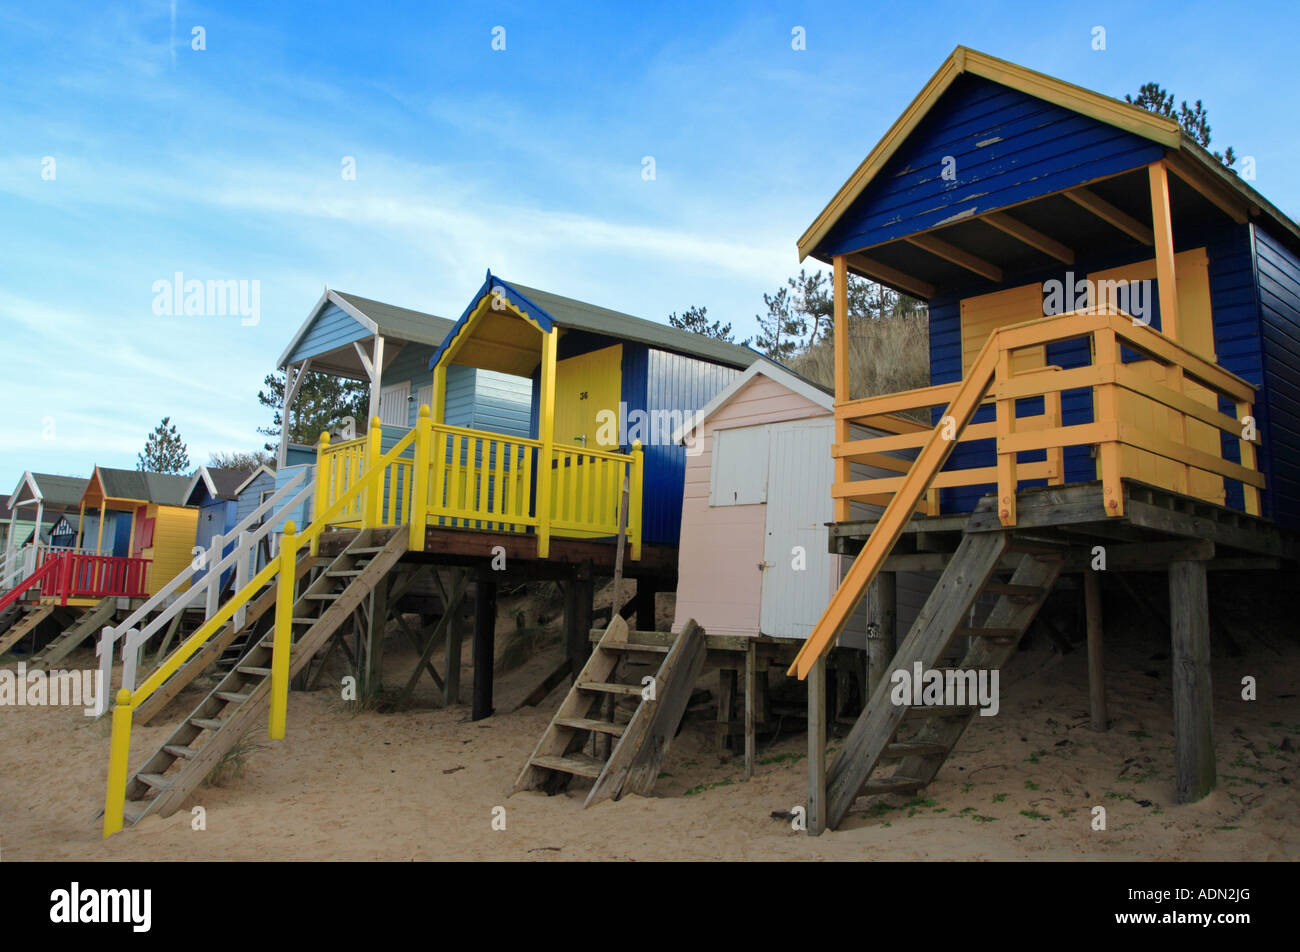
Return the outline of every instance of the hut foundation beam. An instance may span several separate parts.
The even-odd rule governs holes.
[[[475,721],[487,718],[493,713],[493,684],[495,653],[496,583],[490,569],[480,570],[476,581],[475,602],[475,625],[472,650],[474,670],[471,720]]]

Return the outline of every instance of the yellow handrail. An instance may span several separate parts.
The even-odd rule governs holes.
[[[331,520],[353,502],[374,493],[389,465],[395,462],[413,442],[417,431],[412,430],[386,453],[376,458],[376,463],[316,517],[303,533],[297,534],[293,522],[286,523],[279,554],[243,588],[233,596],[171,655],[133,692],[123,689],[118,692],[112,718],[112,734],[102,836],[107,837],[121,830],[123,825],[133,711],[160,686],[266,585],[278,576],[272,679],[272,701],[267,733],[274,740],[283,736],[287,695],[288,651],[294,589],[294,570],[298,549],[304,544],[314,544]],[[379,427],[377,419],[372,425],[377,443]]]

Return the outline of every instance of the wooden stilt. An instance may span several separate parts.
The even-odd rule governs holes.
[[[495,643],[496,603],[496,581],[490,569],[480,570],[476,583],[475,604],[475,625],[472,651],[473,655],[474,673],[471,719],[475,721],[489,717],[493,712],[493,686]]]
[[[1088,569],[1084,573],[1084,589],[1087,632],[1087,645],[1091,716],[1091,728],[1096,731],[1105,731],[1108,727],[1107,705],[1104,678],[1103,647],[1103,625],[1099,574]]]
[[[366,662],[365,677],[367,693],[379,690],[382,686],[383,649],[388,615],[388,602],[389,580],[386,576],[376,584],[369,597],[370,607],[366,637]]]
[[[820,657],[814,664],[807,677],[808,695],[808,713],[807,717],[808,735],[809,783],[807,810],[807,833],[812,836],[819,836],[826,827],[827,786],[826,788],[826,660]]]
[[[444,610],[449,612],[445,649],[445,674],[444,705],[448,706],[460,703],[459,691],[461,668],[462,631],[463,605],[458,602],[452,609],[444,605]],[[451,586],[463,586],[462,572],[457,571]]]
[[[1173,561],[1169,567],[1177,801],[1181,803],[1195,802],[1211,792],[1217,783],[1214,745],[1208,616],[1208,598],[1205,563],[1201,561]]]
[[[876,581],[877,591],[877,628],[868,630],[867,658],[868,686],[866,702],[885,673],[897,647],[897,574],[893,572],[881,572]]]
[[[719,668],[718,673],[718,689],[717,710],[716,743],[719,756],[725,759],[728,754],[728,742],[732,717],[737,678],[737,671],[733,668]]]
[[[586,631],[581,629],[578,609],[579,593],[576,576],[563,581],[563,626],[565,651],[570,663],[570,670],[575,682],[585,660],[590,637],[590,627]]]
[[[751,640],[745,650],[745,667],[744,708],[745,712],[744,735],[745,775],[748,780],[753,776],[756,744],[755,731],[756,698],[758,693],[757,682],[757,662],[755,644]]]
[[[655,631],[655,613],[656,580],[651,577],[639,577],[636,581],[637,586],[635,606],[636,618],[636,629],[646,631]]]

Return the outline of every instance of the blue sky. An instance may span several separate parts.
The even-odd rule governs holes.
[[[764,294],[800,269],[794,242],[956,44],[964,44],[1118,97],[1153,79],[1183,98],[1205,100],[1217,149],[1229,145],[1258,162],[1255,186],[1291,217],[1299,217],[1296,32],[1294,4],[1216,3],[634,4],[197,4],[181,3],[10,4],[0,10],[0,235],[0,335],[7,358],[0,388],[7,423],[0,432],[0,492],[8,492],[25,469],[88,476],[93,464],[132,467],[146,435],[164,414],[174,417],[197,465],[212,451],[256,448],[267,416],[255,392],[325,285],[440,315],[457,317],[489,268],[506,278],[657,320],[696,303],[750,335]],[[180,271],[187,279],[260,281],[260,321],[245,327],[238,317],[155,315],[153,284]],[[794,26],[805,27],[807,50],[790,49]],[[1106,27],[1106,51],[1090,48],[1096,25]],[[206,50],[190,48],[195,25],[205,29]],[[356,180],[341,176],[343,156],[355,157]],[[505,51],[491,49],[495,26],[505,27]],[[644,156],[655,157],[656,179],[642,178]],[[41,177],[46,156],[56,160],[53,181]]]

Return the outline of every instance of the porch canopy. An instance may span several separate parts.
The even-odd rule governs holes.
[[[800,260],[810,256],[832,265],[840,257],[848,270],[926,301],[942,296],[978,294],[1080,262],[1147,246],[1158,260],[1171,258],[1173,238],[1229,222],[1243,223],[1264,215],[1300,247],[1300,229],[1261,195],[1191,139],[1174,120],[959,45],[798,241]]]
[[[14,548],[21,547],[30,537],[39,542],[39,528],[55,523],[59,514],[76,510],[87,483],[87,479],[26,471],[8,500],[10,526],[9,545]],[[19,522],[32,522],[36,527],[29,536],[18,539],[13,530]]]
[[[281,419],[287,421],[305,373],[309,370],[368,383],[371,396],[366,420],[358,422],[358,430],[363,431],[370,418],[378,415],[383,375],[409,344],[438,347],[452,326],[452,320],[326,288],[277,361],[277,367],[286,373]],[[286,441],[281,439],[277,462],[280,467],[286,466]]]

